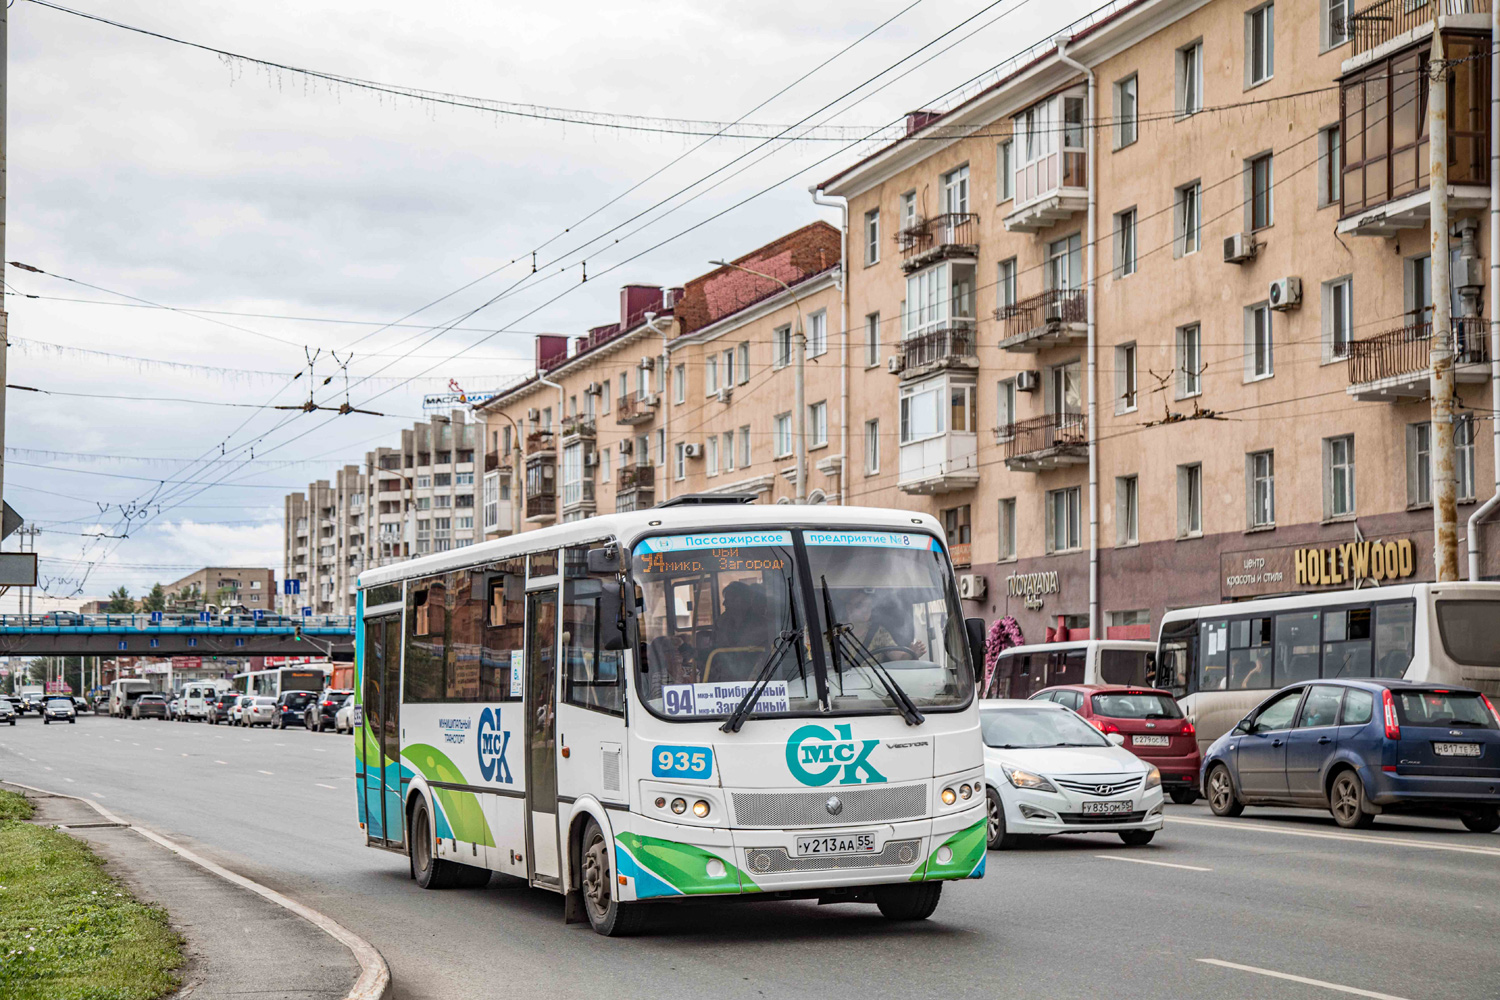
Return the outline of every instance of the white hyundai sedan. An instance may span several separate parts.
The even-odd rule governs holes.
[[[1116,832],[1128,846],[1146,845],[1164,824],[1160,770],[1116,744],[1117,733],[1107,738],[1070,709],[1049,701],[984,700],[979,703],[982,736],[985,746],[990,849],[1014,847],[1022,835],[1104,832]]]

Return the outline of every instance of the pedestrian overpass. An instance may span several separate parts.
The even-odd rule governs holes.
[[[314,656],[339,661],[354,660],[354,618],[350,616],[284,616],[259,612],[237,615],[216,615],[209,613],[78,614],[69,612],[53,612],[42,615],[0,615],[0,656]]]

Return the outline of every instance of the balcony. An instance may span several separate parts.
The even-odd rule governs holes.
[[[538,430],[528,433],[526,440],[526,448],[527,458],[556,453],[556,436],[551,430]]]
[[[484,466],[484,472],[488,473],[497,471],[501,465],[501,457],[498,451],[493,451],[485,453]]]
[[[978,253],[978,215],[973,213],[946,213],[922,221],[897,233],[897,242],[903,253],[902,268],[909,273],[940,260],[954,258],[975,258]]]
[[[596,437],[596,423],[594,417],[574,415],[565,418],[562,424],[562,435],[564,445],[579,441],[594,441]]]
[[[549,523],[556,519],[556,494],[547,493],[526,497],[525,516],[528,523]]]
[[[1088,163],[1085,99],[1083,91],[1076,90],[1046,98],[1017,114],[1013,120],[1016,156],[1013,188],[1014,208],[1002,222],[1008,231],[1032,233],[1066,220],[1087,207]]]
[[[656,393],[648,393],[643,396],[637,393],[619,397],[617,401],[615,420],[618,425],[634,425],[648,422],[654,419],[658,400]]]
[[[1004,324],[1003,338],[998,345],[1005,350],[1029,353],[1052,347],[1064,346],[1087,338],[1087,293],[1081,289],[1055,289],[994,309],[995,318]]]
[[[1086,463],[1088,459],[1087,422],[1084,414],[1067,412],[1046,415],[1008,425],[1002,435],[1005,439],[1005,460],[1007,467],[1013,471],[1040,472]]]
[[[595,506],[595,482],[591,479],[585,479],[575,482],[564,482],[562,490],[562,501],[564,511],[569,513],[579,510],[584,510],[589,513],[593,513]]]
[[[907,379],[918,378],[947,368],[976,369],[978,365],[975,343],[974,320],[957,319],[902,341],[902,378]]]
[[[900,446],[898,488],[908,494],[932,496],[972,489],[979,483],[979,476],[976,434],[950,432]]]
[[[626,465],[619,470],[616,485],[616,512],[626,512],[646,509],[654,505],[655,477],[655,468],[651,466]]]
[[[1431,347],[1431,323],[1417,323],[1351,343],[1348,361],[1349,381],[1348,394],[1359,401],[1402,402],[1426,398],[1430,392],[1429,352]],[[1453,320],[1454,379],[1456,383],[1482,383],[1490,379],[1488,325],[1484,319],[1468,318]]]
[[[1470,27],[1488,31],[1491,0],[1380,0],[1348,15],[1343,27],[1350,40],[1350,58],[1356,58],[1389,43],[1416,40],[1419,30],[1430,24],[1435,16],[1440,17],[1443,27]]]

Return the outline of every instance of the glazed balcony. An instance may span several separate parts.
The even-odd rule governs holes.
[[[973,213],[946,213],[922,221],[897,233],[897,241],[903,253],[902,266],[904,271],[911,272],[943,259],[976,257],[978,253],[978,215]]]
[[[1343,30],[1350,40],[1350,58],[1357,58],[1389,43],[1413,40],[1428,32],[1419,32],[1438,18],[1442,27],[1471,27],[1488,30],[1491,0],[1379,0],[1349,14],[1345,19]]]
[[[902,379],[918,378],[947,368],[974,369],[978,367],[975,326],[974,320],[958,319],[948,321],[941,326],[902,340]]]
[[[595,482],[591,479],[585,479],[575,482],[563,484],[562,501],[564,512],[570,512],[583,509],[592,514],[595,506]]]
[[[654,505],[655,479],[655,468],[650,466],[626,465],[619,470],[616,488],[616,512],[626,512],[646,509]]]
[[[1001,434],[1006,448],[1005,461],[1008,468],[1014,471],[1039,472],[1086,463],[1088,459],[1087,421],[1083,413],[1066,412],[1049,414],[1008,425]]]
[[[618,398],[615,415],[616,423],[620,425],[634,425],[648,422],[654,419],[658,400],[656,393],[630,394]]]
[[[998,345],[1005,350],[1029,353],[1052,347],[1064,346],[1087,338],[1087,293],[1081,289],[1054,289],[994,309],[995,318],[1003,324],[1003,338]]]
[[[1348,395],[1362,401],[1403,402],[1426,398],[1430,392],[1431,370],[1428,357],[1432,344],[1432,324],[1423,321],[1351,343],[1348,360],[1349,382]],[[1456,383],[1483,383],[1490,378],[1488,324],[1484,319],[1468,318],[1453,320],[1453,372]]]
[[[972,433],[948,432],[900,446],[898,488],[907,494],[932,496],[971,489],[978,485],[979,475],[976,435]]]

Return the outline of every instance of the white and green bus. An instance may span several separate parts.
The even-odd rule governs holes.
[[[368,571],[359,578],[357,761],[359,818],[370,845],[407,854],[412,875],[423,888],[484,884],[497,871],[565,895],[564,915],[612,936],[640,927],[654,903],[705,897],[798,898],[873,904],[892,919],[924,919],[935,910],[945,881],[983,876],[986,845],[984,771],[974,687],[975,643],[982,650],[983,621],[963,619],[942,531],[933,518],[896,510],[748,504],[741,498],[687,497],[650,510],[589,518]]]

